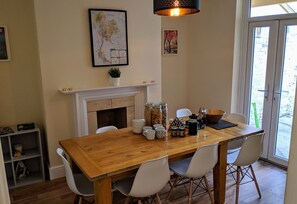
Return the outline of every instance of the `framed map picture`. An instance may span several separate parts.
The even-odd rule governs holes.
[[[0,26],[0,61],[9,61],[10,59],[10,54],[9,43],[8,38],[7,27],[3,26]]]
[[[89,18],[91,39],[92,59],[93,67],[97,67],[116,66],[128,65],[129,61],[128,56],[128,47],[127,24],[127,15],[126,11],[122,10],[95,9],[89,9]]]
[[[177,55],[178,53],[178,30],[174,29],[164,29],[163,32],[163,55]]]

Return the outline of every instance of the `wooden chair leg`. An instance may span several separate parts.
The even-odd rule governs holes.
[[[192,198],[193,183],[193,179],[190,179],[189,190],[188,204],[191,204]]]
[[[236,186],[236,199],[235,203],[238,204],[239,197],[239,193],[240,179],[240,174],[241,170],[240,166],[237,167],[237,171]]]
[[[259,197],[260,200],[261,196],[261,192],[256,178],[252,165],[249,166],[249,167],[251,170],[252,175],[255,183],[255,185],[257,189]]]
[[[177,176],[175,180],[174,179],[174,183],[173,183],[169,193],[168,194],[166,200],[168,200],[169,199],[174,188],[175,188],[178,181],[180,177],[181,176]]]
[[[157,202],[158,204],[162,204],[161,200],[158,193],[156,194]]]
[[[81,196],[79,196],[79,204],[82,204],[83,197]]]
[[[124,202],[124,204],[129,204],[131,197],[132,196],[127,196]]]
[[[210,188],[208,182],[207,178],[205,177],[207,176],[203,176],[204,181],[209,195],[211,202],[211,204],[214,204],[214,200],[211,194]]]

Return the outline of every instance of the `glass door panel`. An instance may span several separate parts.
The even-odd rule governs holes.
[[[266,89],[267,88],[265,84],[266,78],[267,61],[268,53],[269,32],[270,28],[268,27],[253,27],[253,43],[252,66],[251,75],[252,73],[251,82],[251,90],[250,105],[249,110],[250,110],[248,123],[258,128],[262,128],[262,120],[264,105],[264,98],[267,97],[268,93]]]
[[[292,123],[296,88],[297,70],[297,25],[286,25],[279,28],[284,29],[279,32],[282,32],[281,36],[284,36],[283,40],[279,55],[283,54],[280,65],[282,70],[280,84],[280,89],[275,90],[275,95],[274,99],[277,100],[278,108],[276,131],[276,141],[274,146],[273,155],[276,157],[287,161],[289,157],[290,141],[291,141]],[[276,83],[276,87],[279,85]]]

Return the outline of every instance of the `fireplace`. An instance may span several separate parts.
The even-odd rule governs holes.
[[[116,108],[114,109],[98,111],[97,112],[97,128],[108,126],[112,125],[118,128],[118,129],[127,127],[127,108]]]
[[[118,128],[122,128],[131,126],[132,119],[136,118],[135,117],[135,100],[133,96],[128,97],[121,97],[109,99],[95,100],[87,102],[88,124],[88,130],[89,134],[95,133],[97,129],[101,127],[106,126],[112,125]]]
[[[132,119],[135,118],[144,118],[144,105],[147,101],[151,101],[150,92],[150,87],[159,84],[158,82],[154,83],[137,84],[131,85],[126,85],[114,87],[108,87],[92,88],[84,89],[64,90],[60,90],[61,93],[67,95],[73,95],[74,102],[75,108],[75,122],[76,134],[78,137],[86,135],[95,133],[96,129],[99,127],[98,124],[97,112],[105,110],[122,108],[126,109],[126,123],[127,127],[131,127]]]

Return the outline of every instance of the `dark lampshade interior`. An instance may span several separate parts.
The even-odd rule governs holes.
[[[179,16],[191,14],[196,13],[200,11],[200,0],[154,0],[154,14],[165,16]]]

